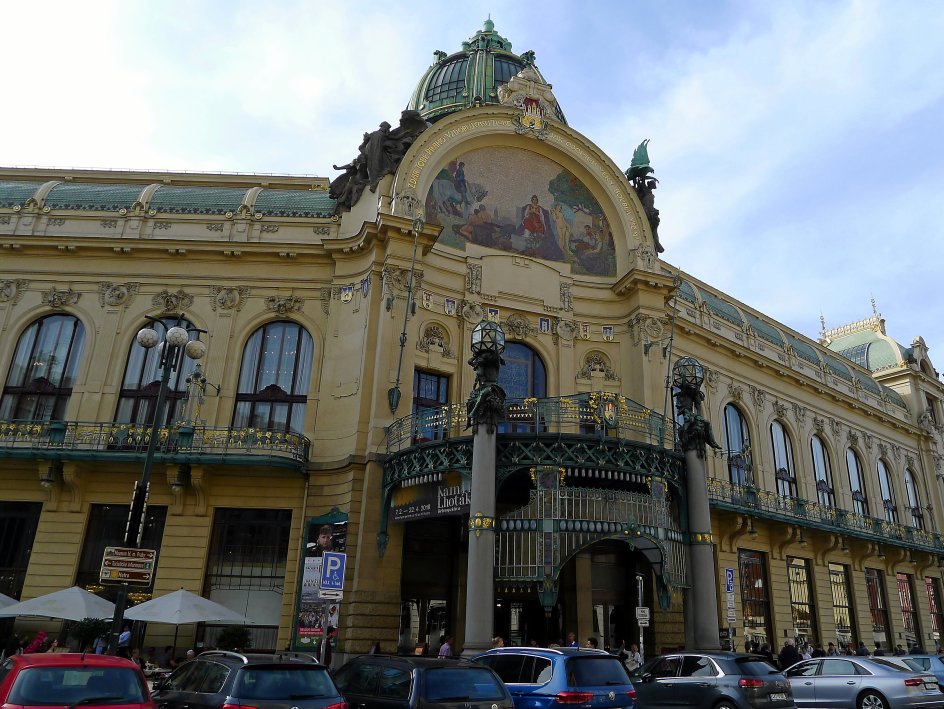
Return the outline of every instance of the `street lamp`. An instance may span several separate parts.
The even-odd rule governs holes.
[[[135,485],[123,545],[128,548],[138,548],[141,540],[151,472],[171,373],[176,371],[182,362],[184,354],[191,359],[198,360],[206,354],[206,345],[198,339],[190,340],[191,333],[202,333],[206,331],[191,327],[181,327],[186,322],[183,313],[167,318],[176,320],[176,324],[168,328],[162,319],[151,316],[145,316],[150,325],[137,332],[136,341],[142,348],[151,349],[159,345],[159,366],[161,370],[157,399],[153,414],[141,477]],[[117,650],[118,638],[121,633],[124,613],[127,605],[128,585],[126,581],[119,587],[108,650],[111,655]],[[160,335],[155,327],[163,330],[164,342],[160,343]]]

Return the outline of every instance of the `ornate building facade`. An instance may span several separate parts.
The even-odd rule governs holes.
[[[466,402],[476,383],[467,358],[471,331],[482,319],[500,323],[507,339],[499,381],[507,396],[496,435],[494,526],[494,632],[515,643],[555,642],[571,631],[614,646],[643,637],[647,651],[691,645],[691,574],[692,544],[712,545],[718,625],[737,642],[780,643],[785,639],[936,646],[944,631],[941,461],[944,390],[921,338],[904,348],[888,337],[879,314],[810,339],[683,272],[663,258],[644,144],[626,172],[570,125],[529,52],[518,56],[489,21],[454,53],[437,52],[397,128],[380,126],[339,179],[24,169],[0,169],[0,592],[22,599],[77,584],[109,595],[99,576],[103,549],[119,543],[150,435],[159,385],[158,353],[135,342],[149,315],[173,324],[179,314],[208,348],[200,367],[185,359],[172,377],[161,417],[142,546],[159,551],[156,575],[134,600],[187,587],[248,615],[256,648],[312,647],[323,610],[304,581],[322,542],[349,554],[344,599],[328,608],[341,653],[365,652],[374,641],[405,650],[448,633],[464,644],[468,536],[479,533],[470,500],[473,436],[466,424]],[[682,356],[696,358],[706,370],[702,408],[720,447],[704,457],[712,530],[694,534],[671,389],[672,366]],[[180,628],[183,640],[212,643],[217,627]],[[151,625],[144,644],[165,645],[173,630]],[[638,607],[651,608],[651,622],[639,622]]]

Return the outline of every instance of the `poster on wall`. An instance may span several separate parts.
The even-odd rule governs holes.
[[[471,498],[470,482],[457,472],[444,473],[440,482],[398,488],[394,494],[392,504],[392,521],[399,522],[450,515],[468,515]]]
[[[304,551],[302,562],[299,597],[297,606],[298,610],[296,621],[294,644],[295,649],[314,651],[319,647],[324,630],[325,612],[330,628],[337,629],[339,620],[340,601],[322,599],[320,584],[323,556],[325,551],[346,552],[347,530],[347,514],[337,511],[325,516],[309,519],[306,526]]]

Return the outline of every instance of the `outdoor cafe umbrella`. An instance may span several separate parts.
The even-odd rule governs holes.
[[[74,585],[74,587],[43,595],[24,601],[16,602],[0,609],[0,617],[11,617],[30,616],[79,621],[88,618],[104,619],[113,617],[115,607],[113,603]]]
[[[0,610],[8,606],[19,602],[15,599],[10,597],[4,594],[0,593]]]
[[[131,620],[178,625],[202,622],[224,624],[249,624],[247,618],[220,604],[185,590],[181,589],[140,604],[126,611],[125,618]],[[177,628],[175,628],[174,648],[176,648]]]

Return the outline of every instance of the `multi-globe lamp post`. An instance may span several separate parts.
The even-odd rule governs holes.
[[[137,333],[136,340],[139,345],[148,350],[158,346],[160,377],[157,398],[153,413],[141,476],[135,485],[123,543],[126,548],[139,548],[141,540],[152,466],[161,428],[170,377],[181,365],[184,356],[194,360],[202,359],[206,353],[206,345],[198,339],[190,340],[191,334],[205,333],[206,331],[191,327],[181,327],[187,322],[182,314],[161,318],[145,316],[150,324]],[[128,585],[125,581],[119,588],[109,643],[109,652],[113,654],[117,650],[118,638],[121,632],[128,595]],[[169,328],[164,320],[177,322]],[[164,343],[157,328],[163,331]]]

